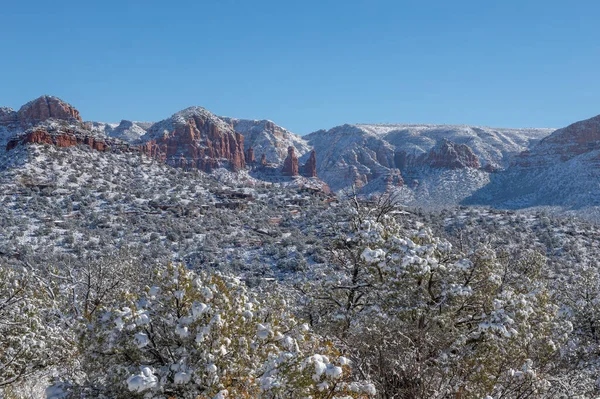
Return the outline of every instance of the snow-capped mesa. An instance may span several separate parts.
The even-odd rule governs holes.
[[[371,133],[383,138],[397,149],[408,154],[420,154],[428,151],[441,140],[445,139],[452,142],[469,146],[478,158],[482,167],[499,168],[505,167],[510,164],[511,158],[530,147],[555,130],[551,128],[494,128],[482,126],[456,125],[408,124],[386,124],[372,125],[362,124],[356,126],[366,132]]]

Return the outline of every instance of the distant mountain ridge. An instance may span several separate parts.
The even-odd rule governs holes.
[[[355,124],[338,126],[328,130],[320,130],[304,137],[317,153],[317,173],[335,190],[340,190],[356,184],[378,192],[390,185],[386,182],[399,182],[398,172],[407,186],[427,179],[429,174],[437,169],[448,170],[468,168],[481,169],[483,173],[489,173],[509,166],[513,158],[532,145],[551,133],[554,129],[509,129],[454,125],[395,124],[378,125]],[[446,150],[441,149],[442,144],[446,146]],[[427,202],[428,198],[421,198]]]
[[[43,96],[22,106],[18,111],[5,107],[0,108],[0,145],[6,148],[20,144],[35,143],[66,146],[84,144],[96,149],[126,148],[132,152],[140,152],[176,167],[193,168],[208,172],[221,168],[247,171],[256,179],[272,182],[293,178],[325,182],[334,192],[358,188],[362,193],[395,192],[407,205],[430,206],[450,206],[460,204],[471,204],[510,208],[537,206],[584,207],[598,205],[600,152],[600,116],[577,122],[563,129],[533,128],[496,128],[462,125],[396,124],[346,124],[300,136],[268,120],[250,120],[218,116],[201,107],[189,107],[157,122],[140,122],[123,120],[119,123],[84,122],[76,108],[56,97]]]
[[[145,122],[125,120],[121,120],[118,124],[114,123],[92,122],[86,122],[90,129],[100,132],[105,135],[121,139],[131,143],[137,142],[147,131],[153,124],[152,122]]]

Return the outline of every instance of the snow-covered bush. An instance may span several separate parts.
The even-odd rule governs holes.
[[[73,345],[68,335],[68,329],[65,325],[54,301],[55,293],[51,287],[36,276],[34,272],[30,270],[1,265],[0,270],[0,389],[11,386],[16,387],[27,379],[43,373],[57,364],[66,367],[72,354]]]
[[[120,306],[99,310],[91,321],[82,326],[80,346],[85,377],[71,388],[74,395],[91,394],[108,397],[181,398],[368,398],[374,393],[372,385],[350,381],[350,362],[339,354],[331,344],[310,331],[308,326],[295,318],[285,300],[274,293],[249,291],[238,279],[204,272],[195,273],[182,266],[170,266],[157,274],[154,284],[143,293],[126,295]]]
[[[484,245],[465,253],[453,248],[448,241],[435,237],[429,229],[418,223],[411,229],[405,228],[389,215],[359,220],[355,213],[347,228],[332,245],[329,264],[315,269],[299,287],[313,299],[305,305],[320,332],[337,337],[359,369],[375,382],[381,397],[426,398],[457,396],[464,398],[497,397],[542,394],[546,395],[570,392],[562,378],[560,349],[571,330],[571,324],[559,314],[559,309],[542,276],[545,259],[532,251],[515,260]]]

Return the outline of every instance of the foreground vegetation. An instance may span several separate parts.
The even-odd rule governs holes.
[[[42,151],[35,177],[28,168],[13,179],[19,184],[1,194],[0,233],[3,238],[0,258],[0,397],[9,398],[219,398],[585,398],[598,396],[600,278],[597,261],[600,250],[600,231],[595,224],[542,213],[516,213],[472,208],[432,211],[400,208],[390,195],[364,200],[352,195],[334,201],[296,189],[277,187],[247,189],[248,183],[220,182],[198,175],[115,157],[110,165],[120,169],[120,180],[106,180],[101,161],[75,159],[85,173],[54,182],[51,189],[31,182],[47,181],[64,159]],[[217,208],[215,198],[225,190],[248,193],[254,198],[242,208]],[[147,168],[153,168],[154,181],[143,178]],[[76,156],[87,159],[95,154],[83,152]],[[23,233],[16,223],[30,227]]]

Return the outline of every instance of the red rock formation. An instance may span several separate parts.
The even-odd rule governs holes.
[[[153,138],[140,148],[149,156],[164,159],[169,163],[175,165],[179,163],[178,159],[182,156],[186,158],[189,165],[208,172],[226,164],[234,171],[245,167],[244,138],[241,134],[235,133],[232,129],[206,110],[198,108],[184,111],[170,119],[156,124],[149,129],[148,134]],[[187,112],[186,119],[182,121],[183,112]]]
[[[262,154],[261,157],[260,163],[262,167],[266,167],[267,163],[266,156],[266,154]]]
[[[54,145],[58,147],[72,147],[80,144],[87,145],[91,148],[98,151],[105,151],[109,148],[109,144],[101,140],[98,140],[90,136],[83,136],[73,131],[49,132],[42,128],[33,129],[33,130],[27,132],[23,135],[15,137],[8,141],[6,148],[7,152],[20,144],[45,144]]]
[[[464,144],[459,144],[443,139],[436,144],[429,152],[418,155],[413,153],[408,153],[404,151],[399,151],[394,154],[394,162],[395,168],[404,171],[425,166],[427,167],[453,169],[470,168],[480,168],[481,166],[477,156],[470,147]]]
[[[156,159],[162,162],[166,161],[166,151],[161,150],[160,146],[156,142],[156,140],[151,140],[138,147],[139,150],[145,154],[150,158]]]
[[[73,107],[69,104],[56,97],[48,96],[43,96],[22,106],[17,115],[18,120],[22,127],[25,128],[46,120],[52,118],[69,120],[70,119],[74,119],[80,122],[82,121],[78,110]]]
[[[316,153],[314,149],[311,152],[311,153],[309,158],[303,167],[303,176],[308,177],[317,177],[316,164]]]
[[[480,168],[479,160],[472,150],[467,145],[454,143],[445,139],[437,143],[436,146],[430,150],[428,154],[417,161],[434,168],[438,168],[457,169],[470,167],[471,168]]]
[[[12,149],[20,143],[26,144],[27,143],[52,144],[54,144],[53,140],[49,133],[44,130],[36,130],[29,133],[22,137],[18,138],[14,138],[10,140],[7,144],[7,151]]]
[[[91,136],[86,136],[84,139],[84,144],[90,145],[89,146],[93,149],[94,149],[98,151],[105,151],[107,147],[107,145],[104,141],[100,140],[98,140],[95,138]]]
[[[246,155],[245,160],[246,164],[252,164],[256,162],[256,161],[253,148],[251,147],[250,146],[246,152]]]
[[[282,174],[286,176],[297,176],[299,171],[298,163],[298,159],[295,153],[295,149],[291,145],[288,149],[288,155],[284,162],[282,170]]]

